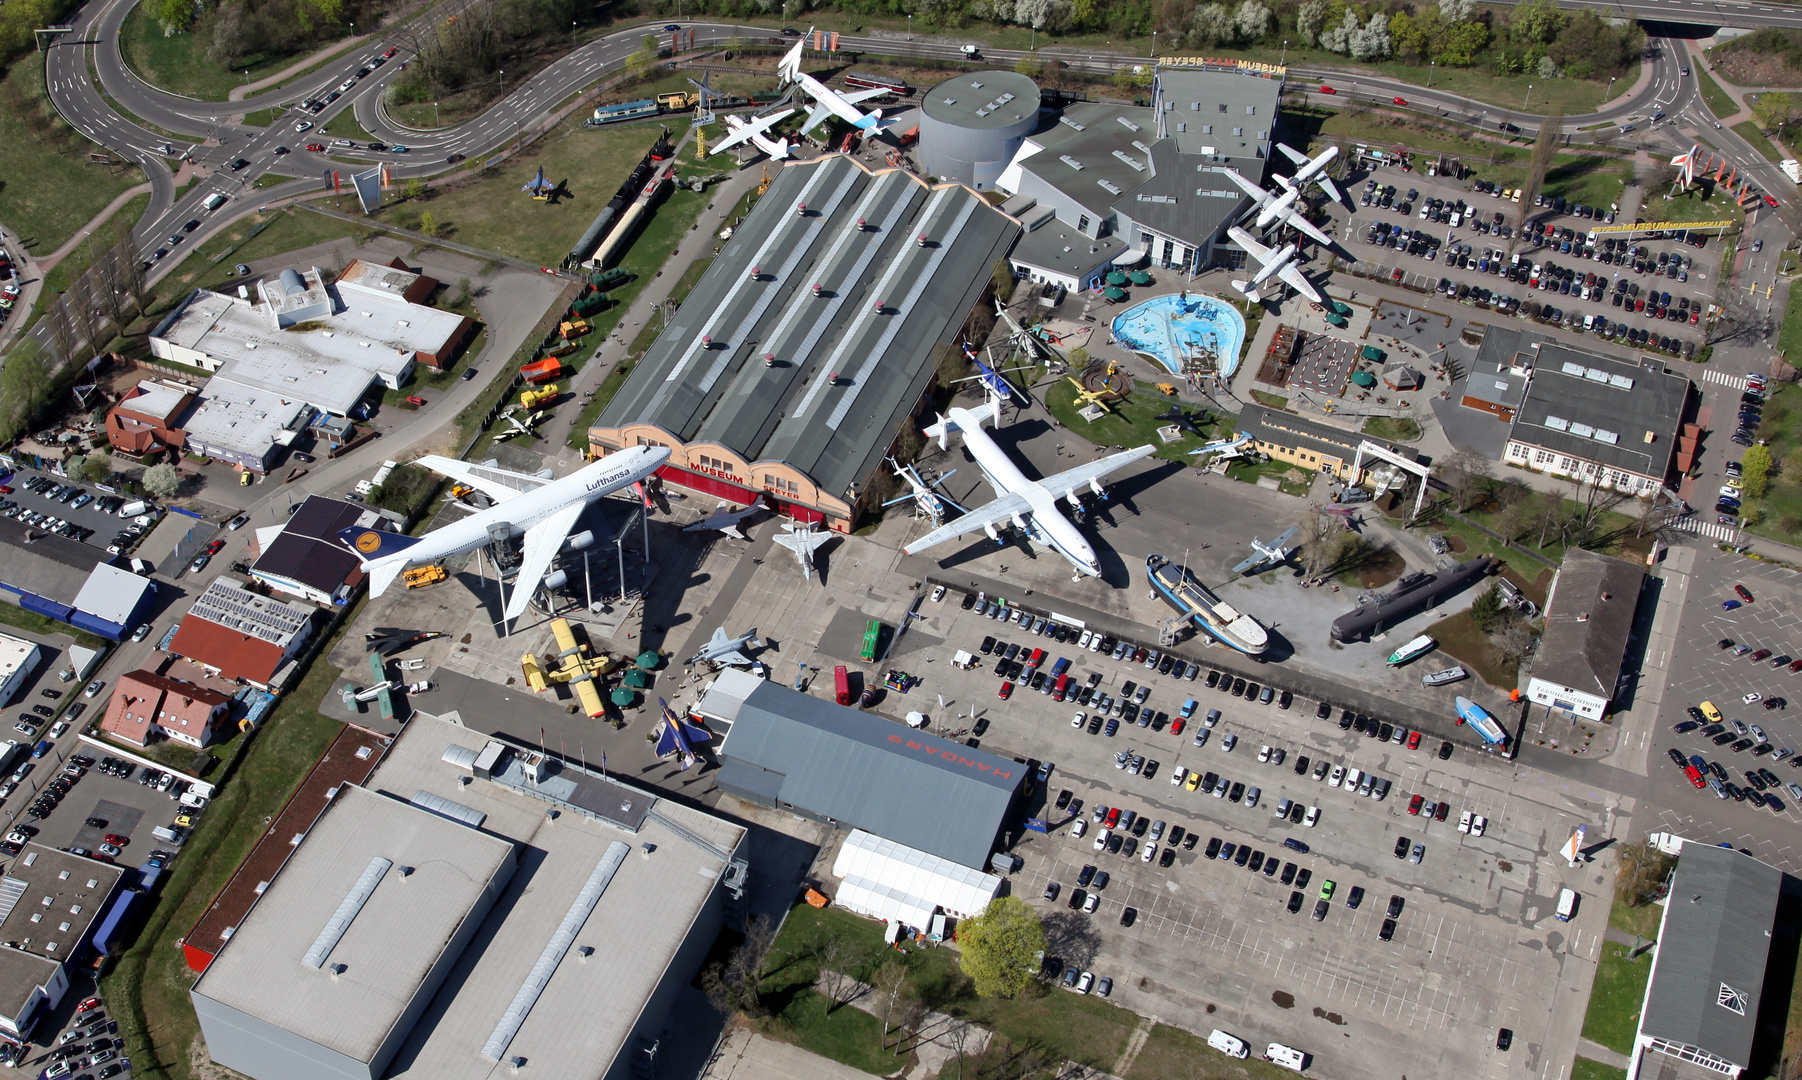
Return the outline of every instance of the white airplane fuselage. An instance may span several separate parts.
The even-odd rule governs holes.
[[[1080,532],[1055,506],[1057,497],[1038,483],[1027,479],[1006,453],[995,443],[981,424],[981,418],[962,408],[953,408],[945,415],[963,435],[965,445],[992,489],[998,494],[1016,493],[1028,503],[1031,519],[1025,523],[1029,535],[1043,545],[1056,551],[1082,573],[1096,577],[1101,577],[1101,570],[1093,549]]]

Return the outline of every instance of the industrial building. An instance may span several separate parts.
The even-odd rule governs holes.
[[[1527,373],[1519,408],[1513,417],[1502,459],[1509,464],[1612,488],[1641,498],[1655,495],[1673,475],[1685,472],[1693,461],[1696,439],[1683,439],[1693,386],[1688,378],[1649,356],[1632,363],[1509,328],[1489,327],[1476,363]]]
[[[1535,705],[1561,713],[1567,720],[1578,717],[1595,722],[1603,719],[1621,683],[1625,656],[1645,575],[1641,566],[1571,547],[1565,553],[1546,603],[1545,625],[1527,687],[1527,696]]]
[[[1506,423],[1512,423],[1522,400],[1531,369],[1516,367],[1514,358],[1502,359],[1488,359],[1479,357],[1472,365],[1459,402],[1462,407],[1489,413]]]
[[[904,427],[915,423],[941,363],[954,355],[966,317],[989,290],[994,270],[1019,235],[1019,225],[967,186],[933,186],[901,169],[873,172],[842,154],[786,164],[588,432],[595,456],[633,445],[667,445],[673,456],[660,473],[664,481],[743,505],[766,493],[785,515],[848,532],[864,504],[872,479]]]
[[[873,918],[918,928],[929,927],[935,914],[962,919],[979,915],[1000,892],[1002,878],[903,845],[856,828],[846,836],[835,859],[831,873],[840,880],[834,898],[839,907]]]
[[[277,690],[286,684],[294,662],[311,638],[315,608],[304,607],[257,593],[223,576],[214,579],[183,618],[168,651],[200,665],[210,676],[247,684],[266,690]]]
[[[110,451],[142,462],[153,459],[166,450],[180,450],[185,444],[184,421],[198,394],[197,388],[169,379],[145,379],[124,394],[121,400],[107,411],[104,423]]]
[[[219,691],[149,670],[135,670],[118,677],[100,726],[102,732],[141,748],[163,736],[201,749],[215,742],[229,718],[231,697]]]
[[[1760,1017],[1771,951],[1778,942],[1793,956],[1796,929],[1777,920],[1778,906],[1787,882],[1784,873],[1744,852],[1691,841],[1683,844],[1665,905],[1627,1073],[1628,1080],[1649,1076],[1720,1076],[1736,1080],[1751,1066],[1760,1022],[1774,1026],[1777,1042],[1781,1042],[1791,980],[1787,967],[1773,1016]]]
[[[342,607],[365,578],[360,559],[337,539],[339,531],[346,528],[369,528],[395,531],[405,525],[396,515],[364,505],[310,494],[281,525],[258,528],[253,533],[251,577],[278,591],[305,599],[323,607]]]
[[[1027,771],[1024,764],[740,673],[722,673],[695,711],[727,729],[718,751],[723,764],[717,782],[722,791],[748,802],[789,811],[849,829],[860,829],[918,852],[974,870],[985,870],[1007,824],[1013,800]]]
[[[125,636],[153,609],[158,589],[153,581],[111,564],[113,557],[81,542],[28,527],[13,519],[0,518],[0,599],[116,642]]]
[[[89,964],[96,930],[110,911],[128,871],[118,866],[33,842],[26,844],[0,877],[0,1039],[17,1042],[29,1037],[34,1027],[60,1005],[71,988],[70,973]]]
[[[1148,257],[1159,267],[1196,272],[1211,266],[1242,267],[1248,254],[1226,239],[1225,230],[1251,201],[1223,172],[1230,169],[1259,185],[1264,182],[1278,117],[1283,68],[1226,60],[1166,61],[1156,68],[1150,107],[1084,102],[1066,107],[1055,122],[1025,139],[994,185],[1027,205],[1050,209],[1059,220],[1093,241],[1116,235],[1127,245],[1117,263],[1134,266]],[[1043,281],[1044,245],[1033,245],[1012,261],[1018,274]]]
[[[1030,77],[1013,71],[993,70],[959,74],[936,85],[922,95],[918,157],[922,170],[935,180],[968,185],[980,191],[993,188],[1002,171],[1040,121],[1040,90]]]
[[[0,706],[9,705],[31,679],[42,659],[40,647],[34,642],[6,634],[0,634]]]
[[[1427,460],[1417,452],[1403,445],[1373,438],[1355,429],[1341,427],[1259,404],[1247,404],[1239,414],[1236,425],[1237,434],[1252,436],[1254,448],[1276,460],[1287,462],[1309,472],[1322,472],[1353,486],[1363,484],[1373,469],[1386,465],[1383,460],[1366,453],[1360,463],[1358,450],[1365,444],[1373,445],[1390,454],[1424,465]]]
[[[342,783],[205,967],[190,992],[211,1059],[257,1080],[401,1077],[474,1080],[527,1071],[564,1080],[622,1080],[647,1073],[672,1025],[668,1004],[688,983],[743,896],[748,866],[740,854],[744,827],[431,716],[415,715],[364,784]]]

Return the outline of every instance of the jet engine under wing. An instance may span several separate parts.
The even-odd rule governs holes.
[[[1292,287],[1300,294],[1316,304],[1325,304],[1323,299],[1299,268],[1292,263],[1283,266],[1278,270],[1277,277]]]
[[[506,619],[516,618],[524,613],[555,557],[561,549],[570,530],[586,508],[588,503],[579,501],[564,507],[527,530],[524,536],[522,560],[504,615]]]
[[[1046,478],[1039,482],[1041,487],[1055,495],[1061,496],[1081,486],[1098,482],[1102,478],[1135,461],[1140,460],[1155,453],[1155,447],[1146,445],[1107,456]]]
[[[438,455],[427,455],[417,459],[415,463],[475,488],[499,502],[512,498],[522,492],[533,490],[549,482],[543,478],[496,467],[466,462]]]
[[[904,554],[911,555],[974,530],[1010,521],[1014,516],[1030,512],[1031,508],[1026,498],[1018,493],[1008,493],[967,513],[928,533],[903,549]]]

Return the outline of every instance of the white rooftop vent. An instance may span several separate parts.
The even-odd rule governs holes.
[[[1562,373],[1580,378],[1585,375],[1586,368],[1582,365],[1567,361],[1562,364],[1560,369]]]
[[[1609,382],[1609,373],[1603,369],[1595,368],[1588,368],[1584,370],[1584,378],[1589,381],[1604,383]]]
[[[1544,426],[1549,429],[1560,431],[1569,431],[1570,425],[1568,421],[1560,417],[1548,415],[1544,421]]]
[[[1634,380],[1626,376],[1615,374],[1608,375],[1608,384],[1614,387],[1626,390],[1631,390],[1634,385]]]
[[[1569,430],[1571,434],[1586,438],[1592,437],[1596,430],[1590,425],[1578,422],[1572,422],[1569,426]]]
[[[1085,168],[1078,160],[1069,155],[1062,155],[1059,160],[1074,170],[1080,171]]]
[[[1123,189],[1109,181],[1105,179],[1098,179],[1097,184],[1111,194],[1118,195],[1122,193]]]
[[[1618,445],[1619,437],[1618,433],[1603,429],[1595,429],[1593,436],[1596,440],[1611,445]]]
[[[1115,157],[1137,172],[1143,172],[1145,168],[1144,164],[1137,159],[1126,154],[1122,151],[1116,150],[1112,152]]]
[[[1059,122],[1079,132],[1086,130],[1085,125],[1077,122],[1066,116],[1059,118]]]
[[[1117,122],[1134,132],[1140,131],[1141,127],[1130,120],[1123,116],[1116,116]]]

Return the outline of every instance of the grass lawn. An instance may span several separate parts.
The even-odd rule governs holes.
[[[1271,1080],[1292,1075],[1290,1071],[1254,1056],[1243,1060],[1231,1059],[1208,1046],[1205,1037],[1162,1023],[1156,1023],[1123,1080],[1169,1080],[1176,1077],[1201,1078],[1208,1080]]]
[[[1239,458],[1229,464],[1226,475],[1231,479],[1242,482],[1255,484],[1260,478],[1267,476],[1278,478],[1279,490],[1286,494],[1304,498],[1311,488],[1314,474],[1289,463],[1275,460],[1255,464]]]
[[[1701,189],[1694,189],[1671,196],[1667,189],[1649,194],[1642,204],[1641,216],[1648,222],[1666,221],[1679,222],[1710,222],[1727,221],[1743,224],[1745,213],[1732,198],[1723,193],[1715,192],[1711,198],[1704,198]],[[1729,243],[1725,249],[1732,250]]]
[[[1802,289],[1792,284],[1789,291],[1779,336],[1778,350],[1786,359],[1792,357],[1802,359]]]
[[[10,603],[0,603],[0,623],[25,631],[42,635],[62,635],[72,638],[77,644],[94,649],[110,648],[113,644],[95,635],[78,629],[71,625],[25,610]]]
[[[205,1059],[198,1047],[198,1024],[187,994],[194,980],[178,944],[259,837],[264,820],[276,813],[318,757],[342,729],[342,724],[316,713],[312,707],[330,688],[336,672],[320,659],[285,698],[233,767],[212,778],[216,784],[226,777],[207,817],[188,842],[157,897],[133,943],[101,980],[102,990],[121,1029],[135,1071],[179,1080],[195,1075],[194,1064]]]
[[[1050,1061],[1068,1060],[1104,1069],[1116,1062],[1139,1017],[1102,999],[1054,990],[1014,1000],[976,998],[959,968],[955,948],[919,949],[905,957],[913,990],[936,1008],[989,1028],[1016,1048],[1035,1047]],[[765,1002],[779,1008],[791,997],[805,1000],[818,973],[805,945],[828,928],[843,933],[859,953],[851,972],[863,978],[877,964],[896,955],[881,948],[881,925],[837,909],[820,910],[797,904],[766,961]],[[859,1010],[844,1008],[827,1020],[817,996],[804,1010],[814,1022],[803,1025],[769,1024],[767,1033],[839,1060],[833,1049],[856,1041],[852,1034],[830,1032],[835,1025],[862,1031],[864,1022],[845,1015]],[[897,1071],[903,1062],[886,1052],[869,1071],[885,1073]],[[874,1047],[881,1028],[877,1020],[862,1046]]]
[[[1422,433],[1418,422],[1406,417],[1379,417],[1370,417],[1363,426],[1363,432],[1374,437],[1390,441],[1411,442],[1420,438]]]
[[[1769,160],[1775,162],[1781,160],[1785,157],[1763,132],[1755,120],[1748,120],[1732,125],[1732,129]]]
[[[189,253],[177,271],[158,286],[166,296],[193,287],[219,289],[236,277],[234,266],[240,262],[249,262],[350,235],[352,227],[349,223],[300,208],[283,208],[267,214],[253,214],[242,217]],[[263,228],[253,233],[260,224]]]
[[[61,292],[67,289],[69,282],[87,269],[91,261],[88,247],[85,243],[76,247],[45,275],[44,282],[47,291]],[[147,193],[131,199],[96,231],[104,235],[106,230],[116,227],[129,229],[135,225],[148,207],[150,197]]]
[[[1641,907],[1628,906],[1617,894],[1611,908],[1609,923],[1611,927],[1631,934],[1635,934],[1649,941],[1656,939],[1664,908],[1651,903]]]
[[[232,88],[266,77],[293,62],[300,53],[252,54],[234,68],[224,68],[204,57],[211,42],[191,32],[165,36],[159,22],[151,15],[148,4],[133,9],[119,30],[124,58],[134,72],[152,85],[172,93],[205,101],[225,101]]]
[[[54,251],[121,192],[145,179],[139,169],[116,169],[88,163],[87,155],[100,149],[67,125],[56,113],[45,94],[43,63],[35,56],[13,64],[0,86],[0,145],[5,161],[4,185],[0,185],[0,219],[19,236],[23,247],[39,257]]]
[[[1503,660],[1490,645],[1489,636],[1478,629],[1467,611],[1449,617],[1429,626],[1425,632],[1439,643],[1439,651],[1459,661],[1477,677],[1494,687],[1505,690],[1516,688],[1519,680],[1518,662]]]
[[[1250,395],[1259,403],[1274,409],[1283,410],[1288,409],[1289,399],[1281,395],[1259,390],[1253,390]]]
[[[375,141],[374,137],[361,127],[354,115],[354,110],[346,108],[321,128],[317,128],[312,132],[305,133],[302,140],[318,131],[331,138],[342,138],[364,143]],[[372,167],[377,163],[372,159],[368,164]]]
[[[1723,119],[1739,111],[1739,107],[1735,102],[1703,68],[1695,68],[1694,73],[1705,102],[1717,119]]]
[[[1627,961],[1628,946],[1605,941],[1581,1035],[1598,1044],[1623,1054],[1631,1052],[1652,960],[1651,954],[1643,955],[1636,961]]]
[[[1627,1074],[1626,1069],[1608,1065],[1578,1055],[1574,1060],[1569,1080],[1625,1080]]]
[[[1184,464],[1196,463],[1188,453],[1209,441],[1187,433],[1174,442],[1164,443],[1156,433],[1161,418],[1178,400],[1159,393],[1154,383],[1135,381],[1135,392],[1124,401],[1113,404],[1108,414],[1092,423],[1081,418],[1076,386],[1065,378],[1053,383],[1039,385],[1036,390],[1048,411],[1072,433],[1097,445],[1117,445],[1129,448],[1149,444],[1158,447],[1156,456]],[[1209,422],[1198,426],[1211,433],[1219,429],[1218,418],[1209,416]],[[1202,410],[1186,404],[1184,410],[1193,413]]]
[[[1776,390],[1768,399],[1757,436],[1766,441],[1778,467],[1764,499],[1756,502],[1756,507],[1762,511],[1762,518],[1747,530],[1756,534],[1789,543],[1802,540],[1802,485],[1782,467],[1792,456],[1802,452],[1802,387],[1779,383]],[[1802,291],[1792,286],[1790,303],[1782,335],[1784,339],[1797,332],[1792,325],[1797,304],[1796,298]],[[1749,516],[1754,504],[1749,502],[1745,508]]]

